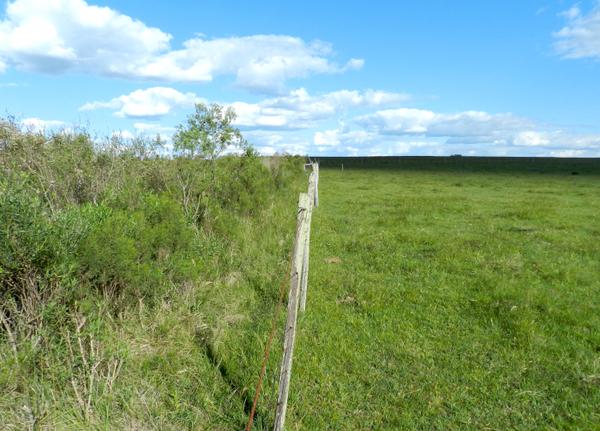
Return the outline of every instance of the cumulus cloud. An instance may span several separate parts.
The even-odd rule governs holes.
[[[589,13],[583,14],[578,6],[574,6],[561,14],[567,21],[566,25],[559,31],[553,34],[556,40],[554,46],[556,50],[562,57],[571,59],[588,58],[600,59],[600,2]]]
[[[254,35],[242,37],[214,38],[196,37],[186,40],[178,50],[170,46],[172,35],[107,7],[92,6],[83,0],[16,0],[7,4],[4,20],[0,21],[0,72],[9,65],[22,69],[48,73],[61,73],[72,71],[127,78],[187,82],[207,82],[220,75],[233,75],[239,86],[258,91],[282,91],[287,80],[293,78],[301,78],[314,74],[331,74],[362,68],[364,60],[352,59],[341,65],[333,61],[334,52],[330,44],[319,41],[307,42],[299,38],[285,35]]]
[[[431,110],[388,106],[402,105],[411,99],[407,94],[370,90],[342,90],[319,94],[312,94],[301,88],[282,96],[266,98],[256,103],[236,102],[224,105],[233,107],[238,115],[235,125],[242,128],[248,140],[262,153],[285,152],[300,154],[361,155],[421,154],[442,155],[457,153],[468,155],[546,155],[573,154],[600,155],[600,135],[573,133],[558,127],[537,123],[530,119],[509,113],[490,113],[476,110],[450,113],[436,112]],[[169,87],[154,87],[135,91],[106,101],[94,102],[81,106],[82,110],[108,108],[120,117],[157,119],[172,112],[178,107],[191,107],[197,101],[206,102],[193,93],[183,93]],[[148,135],[159,133],[167,138],[173,134],[175,128],[154,122],[137,121],[132,126],[137,134]],[[330,126],[333,119],[338,121],[338,127]]]
[[[0,54],[6,61],[25,69],[53,73],[63,72],[69,69],[76,69],[89,72],[94,71],[103,74],[124,74],[128,68],[167,49],[171,36],[156,28],[149,27],[140,21],[121,14],[109,8],[89,5],[84,0],[59,0],[49,1],[27,0],[17,0],[6,4],[6,19],[0,23]]]
[[[327,119],[352,108],[369,107],[380,107],[404,102],[411,98],[406,94],[371,90],[359,91],[343,90],[317,95],[312,95],[306,90],[302,88],[292,91],[284,96],[269,98],[257,103],[235,102],[231,104],[238,115],[236,122],[238,126],[249,128],[298,129],[314,127],[316,122]]]
[[[257,128],[286,129],[298,129],[314,127],[318,121],[330,118],[349,109],[364,107],[381,107],[400,103],[410,99],[407,94],[371,90],[359,91],[343,90],[317,95],[311,95],[304,88],[290,91],[288,95],[268,98],[256,103],[236,102],[223,104],[233,108],[238,115],[235,124],[248,130]],[[119,96],[107,101],[98,101],[87,103],[79,108],[83,111],[102,109],[112,109],[118,117],[139,118],[158,118],[168,114],[178,107],[192,107],[196,102],[207,102],[192,92],[182,93],[171,87],[152,87],[152,88],[136,90],[128,94]]]
[[[313,74],[332,74],[362,68],[363,60],[352,59],[344,65],[339,65],[330,59],[333,54],[332,46],[320,41],[308,42],[296,37],[281,35],[252,35],[252,36],[211,39],[196,38],[185,41],[182,49],[169,51],[149,60],[134,71],[135,76],[151,79],[166,79],[175,81],[192,82],[211,81],[215,75],[227,74],[235,76],[237,85],[256,91],[273,92],[281,92],[287,80],[293,78],[303,78]]]
[[[115,110],[115,115],[119,117],[138,118],[157,118],[170,114],[176,107],[188,107],[201,100],[195,93],[182,93],[172,88],[166,87],[152,87],[152,88],[136,90],[126,95],[122,95],[107,101],[98,101],[87,103],[80,107],[80,111],[87,111],[101,109],[111,109]]]

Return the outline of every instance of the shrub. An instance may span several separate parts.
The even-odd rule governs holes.
[[[299,178],[305,162],[305,159],[299,156],[280,155],[276,155],[265,159],[270,169],[275,187],[282,189],[290,185]]]
[[[178,203],[165,195],[148,194],[141,198],[141,203],[138,208],[128,210],[118,209],[111,210],[109,215],[97,225],[92,228],[82,243],[79,252],[82,268],[89,278],[95,285],[115,293],[133,297],[141,296],[150,299],[160,295],[173,277],[180,279],[181,274],[196,275],[188,266],[181,265],[181,261],[189,258],[195,236]]]
[[[54,246],[55,243],[46,214],[40,201],[32,191],[27,187],[27,177],[23,175],[0,179],[0,282],[4,293],[9,287],[18,288],[19,280],[26,272],[31,271],[43,273],[52,262],[56,253]]]
[[[270,174],[268,170],[254,151],[249,149],[241,156],[228,156],[219,160],[217,198],[223,207],[245,215],[255,214],[266,204],[269,194],[272,190],[272,184]]]

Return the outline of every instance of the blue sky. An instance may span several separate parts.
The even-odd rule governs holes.
[[[261,153],[286,152],[320,155],[431,155],[600,156],[600,3],[596,1],[443,1],[397,2],[393,1],[301,2],[262,1],[190,2],[47,0],[17,0],[3,3],[0,13],[0,113],[14,116],[26,127],[47,130],[83,126],[99,137],[119,133],[124,137],[160,134],[168,138],[197,102],[216,102],[233,107],[238,114],[237,125]]]

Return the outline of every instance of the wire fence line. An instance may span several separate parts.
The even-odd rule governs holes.
[[[283,431],[285,420],[291,377],[298,311],[304,312],[306,307],[308,284],[311,224],[313,208],[318,206],[318,190],[319,164],[311,162],[305,165],[305,171],[308,166],[312,169],[309,178],[307,192],[299,194],[295,240],[290,261],[290,281],[287,306],[287,314],[284,332],[283,355],[280,370],[278,393],[274,425],[274,431]],[[274,335],[276,328],[275,324],[285,295],[284,284],[282,284],[279,301],[277,305],[272,327],[266,347],[252,407],[246,427],[246,431],[251,431],[258,401]]]

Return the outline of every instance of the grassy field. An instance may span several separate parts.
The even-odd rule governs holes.
[[[307,313],[300,319],[287,423],[288,429],[324,430],[469,429],[598,429],[600,418],[600,176],[589,175],[560,172],[544,175],[518,166],[505,172],[467,172],[428,165],[423,169],[347,169],[322,168],[320,183],[321,206],[314,213]]]

